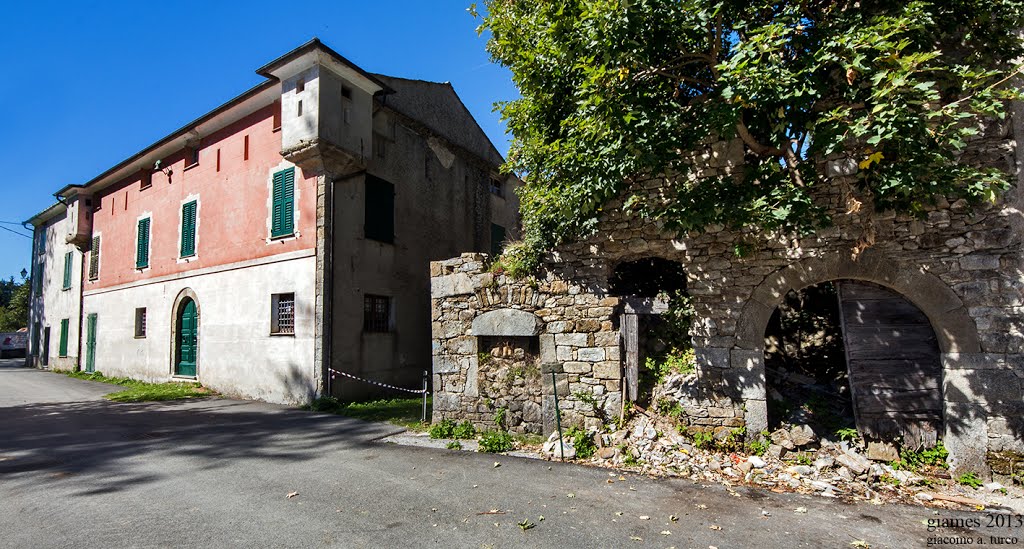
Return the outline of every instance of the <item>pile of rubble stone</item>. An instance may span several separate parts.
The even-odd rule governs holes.
[[[899,457],[894,446],[873,443],[866,448],[848,441],[834,441],[815,435],[812,429],[800,424],[773,432],[766,450],[760,457],[741,451],[741,444],[734,444],[735,451],[724,449],[721,443],[708,442],[708,448],[697,448],[689,437],[677,432],[674,421],[641,410],[624,428],[611,432],[591,432],[598,449],[588,462],[597,465],[625,468],[657,476],[685,477],[697,482],[717,482],[731,485],[744,484],[776,491],[812,493],[827,497],[870,500],[877,503],[896,501],[940,501],[969,505],[1004,506],[1020,510],[1024,505],[1023,493],[1018,488],[989,483],[979,490],[963,487],[957,484],[944,469],[933,468],[916,472],[894,468],[888,463]],[[576,450],[567,436],[559,446],[557,432],[544,444],[543,454],[551,459],[558,459],[563,447],[566,459],[576,458]]]

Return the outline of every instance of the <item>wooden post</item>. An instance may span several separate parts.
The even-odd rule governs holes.
[[[636,402],[638,391],[638,373],[639,363],[638,340],[638,319],[637,314],[631,313],[623,313],[621,317],[620,327],[622,335],[625,353],[625,396],[632,402]]]

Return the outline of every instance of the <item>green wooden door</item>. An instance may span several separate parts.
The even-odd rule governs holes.
[[[95,371],[95,354],[96,340],[97,314],[93,313],[87,316],[86,323],[86,344],[85,371],[90,373]]]
[[[187,298],[180,311],[178,318],[177,356],[178,360],[175,370],[175,375],[186,376],[196,376],[198,330],[198,318],[196,305],[194,301]]]

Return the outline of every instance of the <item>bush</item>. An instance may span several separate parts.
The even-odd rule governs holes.
[[[901,449],[900,454],[900,460],[892,464],[894,468],[915,471],[924,466],[934,466],[944,468],[948,468],[946,461],[948,453],[943,444],[940,440],[933,448],[918,450]]]
[[[596,451],[596,445],[590,433],[575,427],[567,431],[566,435],[572,443],[575,449],[577,458],[583,459],[587,459],[593,456]]]
[[[653,358],[647,358],[645,362],[645,367],[649,370],[654,373],[656,380],[659,382],[669,375],[675,373],[688,374],[694,372],[696,367],[696,360],[693,348],[681,351],[673,352],[665,355],[660,361]]]
[[[472,423],[465,421],[460,424],[456,424],[452,419],[445,419],[431,426],[429,430],[429,436],[433,439],[470,439],[476,436],[476,430]]]
[[[978,476],[975,472],[968,472],[961,475],[957,480],[959,484],[971,487],[975,489],[980,488],[983,484],[982,480]]]
[[[491,453],[499,453],[506,452],[513,449],[513,439],[512,435],[504,431],[486,431],[481,436],[479,442],[480,451]]]

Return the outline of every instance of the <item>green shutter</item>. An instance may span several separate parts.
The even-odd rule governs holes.
[[[499,225],[492,223],[491,226],[491,254],[492,258],[496,258],[501,254],[506,237],[506,232],[505,228]]]
[[[148,267],[149,261],[150,218],[145,218],[138,221],[137,256],[136,267],[141,269]]]
[[[59,357],[66,357],[68,354],[68,345],[69,319],[62,319],[60,326],[59,353]]]
[[[192,201],[183,205],[182,210],[181,249],[181,257],[195,256],[196,221],[197,207],[197,201]]]
[[[365,186],[364,233],[366,238],[388,243],[394,243],[394,184],[376,177],[367,175]]]
[[[63,289],[69,289],[71,286],[72,273],[73,267],[73,252],[68,251],[65,255],[64,268],[63,285]]]
[[[278,172],[273,175],[272,204],[272,220],[271,237],[287,236],[294,233],[294,167]]]
[[[89,279],[94,280],[98,278],[98,274],[100,250],[100,236],[94,236],[90,252],[89,271]]]

